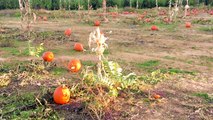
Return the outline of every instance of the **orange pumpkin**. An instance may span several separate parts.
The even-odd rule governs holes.
[[[96,20],[95,22],[94,20],[94,26],[100,26],[100,21]]]
[[[71,59],[68,65],[68,69],[72,72],[78,72],[80,69],[82,65],[81,64],[80,60],[76,59],[73,59],[72,61]]]
[[[155,94],[152,96],[156,99],[159,99],[161,96],[157,94]]]
[[[45,16],[43,18],[44,21],[47,21],[48,18]]]
[[[70,92],[69,88],[68,88],[64,85],[57,87],[54,92],[53,97],[55,103],[60,104],[65,104],[69,102],[70,98]]]
[[[82,44],[80,43],[75,43],[74,48],[74,50],[79,51],[83,51],[84,49]]]
[[[158,27],[154,25],[151,27],[152,32],[153,31],[159,30],[158,29]]]
[[[186,22],[185,25],[186,28],[190,28],[191,27],[191,23],[190,22]]]
[[[64,32],[65,35],[69,37],[71,35],[72,31],[70,28],[68,30],[67,28]]]
[[[52,52],[48,51],[49,52],[44,52],[42,56],[43,60],[47,62],[51,62],[54,58],[54,54]]]

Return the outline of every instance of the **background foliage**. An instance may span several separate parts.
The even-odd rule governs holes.
[[[74,9],[78,9],[78,5],[79,1],[82,7],[83,6],[84,9],[87,9],[88,0],[61,0],[61,4],[60,5],[60,0],[30,0],[32,8],[36,9],[45,8],[43,9],[54,10],[58,10],[62,5],[62,8],[69,10],[69,9],[74,10]],[[0,0],[0,9],[18,9],[19,7],[18,0]],[[116,6],[116,5],[120,8],[129,7],[130,5],[130,0],[107,0],[107,5],[108,7],[112,6]],[[138,0],[139,6],[139,8],[150,8],[155,7],[155,0]],[[209,5],[213,6],[213,0],[189,0],[191,6],[192,4],[193,6],[202,4]],[[96,9],[101,7],[102,5],[102,0],[90,0],[90,5],[92,5],[93,9]],[[159,6],[164,7],[168,6],[169,0],[158,0],[158,2]],[[136,4],[137,0],[131,0],[132,2],[132,7],[136,7]],[[185,4],[187,0],[183,0],[183,4]],[[176,0],[172,0],[173,2]]]

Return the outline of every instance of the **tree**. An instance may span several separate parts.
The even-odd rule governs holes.
[[[103,0],[102,4],[103,8],[103,13],[104,21],[107,22],[108,22],[108,19],[106,17],[106,0]]]
[[[138,9],[139,5],[139,4],[138,0],[136,2],[136,9]]]

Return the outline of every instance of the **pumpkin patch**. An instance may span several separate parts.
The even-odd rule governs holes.
[[[131,119],[136,120],[151,120],[155,119],[164,120],[168,120],[173,119],[182,120],[193,119],[191,120],[212,119],[212,105],[213,101],[212,86],[213,81],[212,77],[213,69],[213,46],[212,36],[213,28],[212,24],[213,20],[213,4],[209,4],[209,0],[93,0],[0,0],[0,120],[80,120],[127,120]]]

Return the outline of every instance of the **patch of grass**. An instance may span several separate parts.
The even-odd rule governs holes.
[[[4,54],[4,57],[7,57],[12,55],[13,56],[28,56],[29,54],[29,50],[30,49],[26,48],[22,50],[15,47],[3,47],[5,48],[0,48],[0,50],[2,50],[8,52]]]
[[[205,100],[206,102],[213,103],[213,97],[208,95],[207,93],[194,93],[193,96],[196,96],[201,98]]]
[[[3,119],[14,119],[18,120],[25,119],[58,119],[58,117],[57,113],[51,110],[49,111],[51,112],[46,111],[44,106],[39,106],[36,102],[35,97],[35,93],[31,92],[28,92],[24,91],[24,92],[17,95],[17,93],[14,93],[9,96],[3,96],[5,95],[0,96],[0,103],[2,107],[2,111],[1,116]],[[41,112],[42,111],[44,112]]]
[[[200,59],[204,60],[208,62],[213,62],[213,57],[205,56],[200,56]]]
[[[195,63],[193,62],[195,61],[189,60],[187,61],[186,62],[186,63],[191,64]]]
[[[44,39],[49,37],[53,35],[55,33],[51,31],[43,31],[45,32],[41,32],[37,35],[40,36]]]
[[[160,65],[160,61],[158,60],[148,60],[150,61],[146,61],[142,63],[138,63],[137,62],[136,67],[141,68],[146,71],[148,72],[152,72],[155,71],[156,67]]]
[[[177,57],[168,56],[164,56],[163,58],[173,60],[177,59],[175,58]]]
[[[151,28],[152,25],[156,25],[158,27],[160,31],[165,29],[167,31],[175,32],[176,31],[178,27],[178,23],[167,24],[160,22],[157,22],[148,24],[147,23],[143,24],[143,28],[144,27],[148,29]]]
[[[137,66],[140,68],[147,68],[157,66],[160,64],[160,61],[156,60],[148,60],[150,61],[146,61],[142,63],[138,63]]]
[[[152,72],[151,73],[146,75],[143,75],[138,79],[143,81],[147,84],[151,84],[152,85],[157,84],[157,83],[162,81],[166,79],[167,79],[168,76],[169,75],[163,72],[159,69],[157,70],[156,70]]]
[[[85,66],[95,66],[97,64],[91,61],[82,61],[82,64]]]
[[[110,53],[109,49],[105,49],[104,53],[103,54],[105,55],[109,55]]]
[[[206,27],[200,27],[199,29],[200,31],[213,32],[213,26],[210,26]]]
[[[191,47],[191,49],[197,50],[199,49],[195,46]]]
[[[211,68],[213,65],[213,57],[209,56],[201,56],[199,57],[200,61],[200,64]]]
[[[194,75],[197,73],[190,71],[183,70],[176,68],[172,68],[166,69],[165,68],[161,69],[162,72],[172,74],[187,74]]]
[[[20,53],[20,51],[15,47],[3,47],[5,48],[0,48],[2,50],[7,52],[12,55],[19,55]]]
[[[0,47],[15,47],[15,45],[13,41],[12,40],[8,40],[4,39],[5,40],[1,40],[0,43]],[[1,39],[1,38],[0,37],[0,39]]]
[[[60,67],[55,67],[52,69],[52,73],[55,75],[62,75],[66,73],[67,73],[67,69]]]

